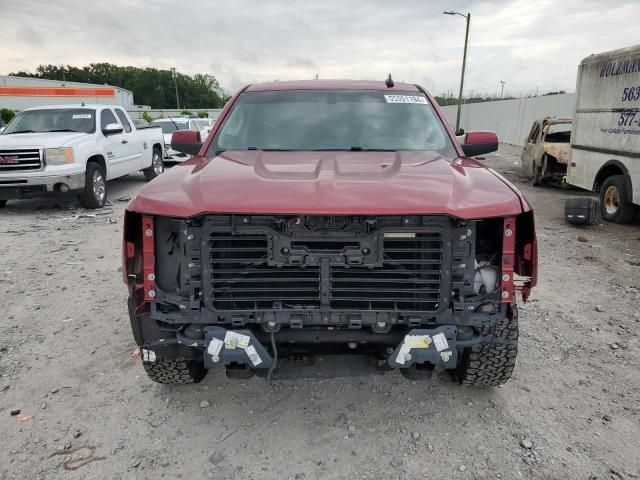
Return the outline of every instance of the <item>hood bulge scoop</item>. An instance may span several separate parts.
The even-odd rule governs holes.
[[[402,159],[399,152],[393,153],[393,160],[373,161],[366,155],[361,157],[362,161],[358,161],[358,156],[350,152],[349,158],[340,159],[338,154],[326,152],[318,153],[317,157],[308,157],[302,161],[292,155],[288,160],[286,156],[275,157],[271,160],[266,160],[264,152],[259,151],[255,158],[254,171],[260,177],[271,180],[305,180],[314,181],[322,179],[333,180],[382,180],[394,177],[400,172],[402,165]]]

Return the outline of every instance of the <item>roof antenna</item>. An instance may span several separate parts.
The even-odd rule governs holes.
[[[388,87],[386,88],[390,88],[394,87],[394,82],[391,76],[391,73],[389,73],[389,74],[386,80],[385,81],[385,85]]]
[[[84,107],[85,106],[85,102],[83,100],[81,106]]]

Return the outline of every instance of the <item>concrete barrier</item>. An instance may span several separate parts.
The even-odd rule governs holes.
[[[492,130],[497,132],[500,142],[521,146],[530,130],[534,120],[548,116],[566,117],[571,118],[574,112],[575,93],[564,94],[535,97],[462,105],[461,126],[465,131],[474,130]],[[457,105],[442,107],[451,125],[455,127]]]

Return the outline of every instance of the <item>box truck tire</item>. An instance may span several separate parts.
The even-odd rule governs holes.
[[[603,184],[600,193],[600,204],[602,217],[606,220],[615,223],[627,223],[635,217],[638,208],[627,200],[630,196],[626,189],[625,180],[624,175],[615,175],[607,178]]]

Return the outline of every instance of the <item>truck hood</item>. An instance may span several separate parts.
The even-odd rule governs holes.
[[[471,159],[445,159],[432,152],[289,152],[229,151],[211,159],[197,157],[172,168],[144,187],[129,205],[128,210],[149,214],[182,217],[189,217],[204,213],[352,214],[367,215],[416,214],[445,214],[463,218],[477,218],[520,214],[527,202],[516,189],[492,171]]]
[[[0,135],[0,148],[25,147],[32,147],[55,148],[64,146],[69,142],[89,134],[74,132],[49,132],[47,133],[33,133],[11,134],[6,134]]]

